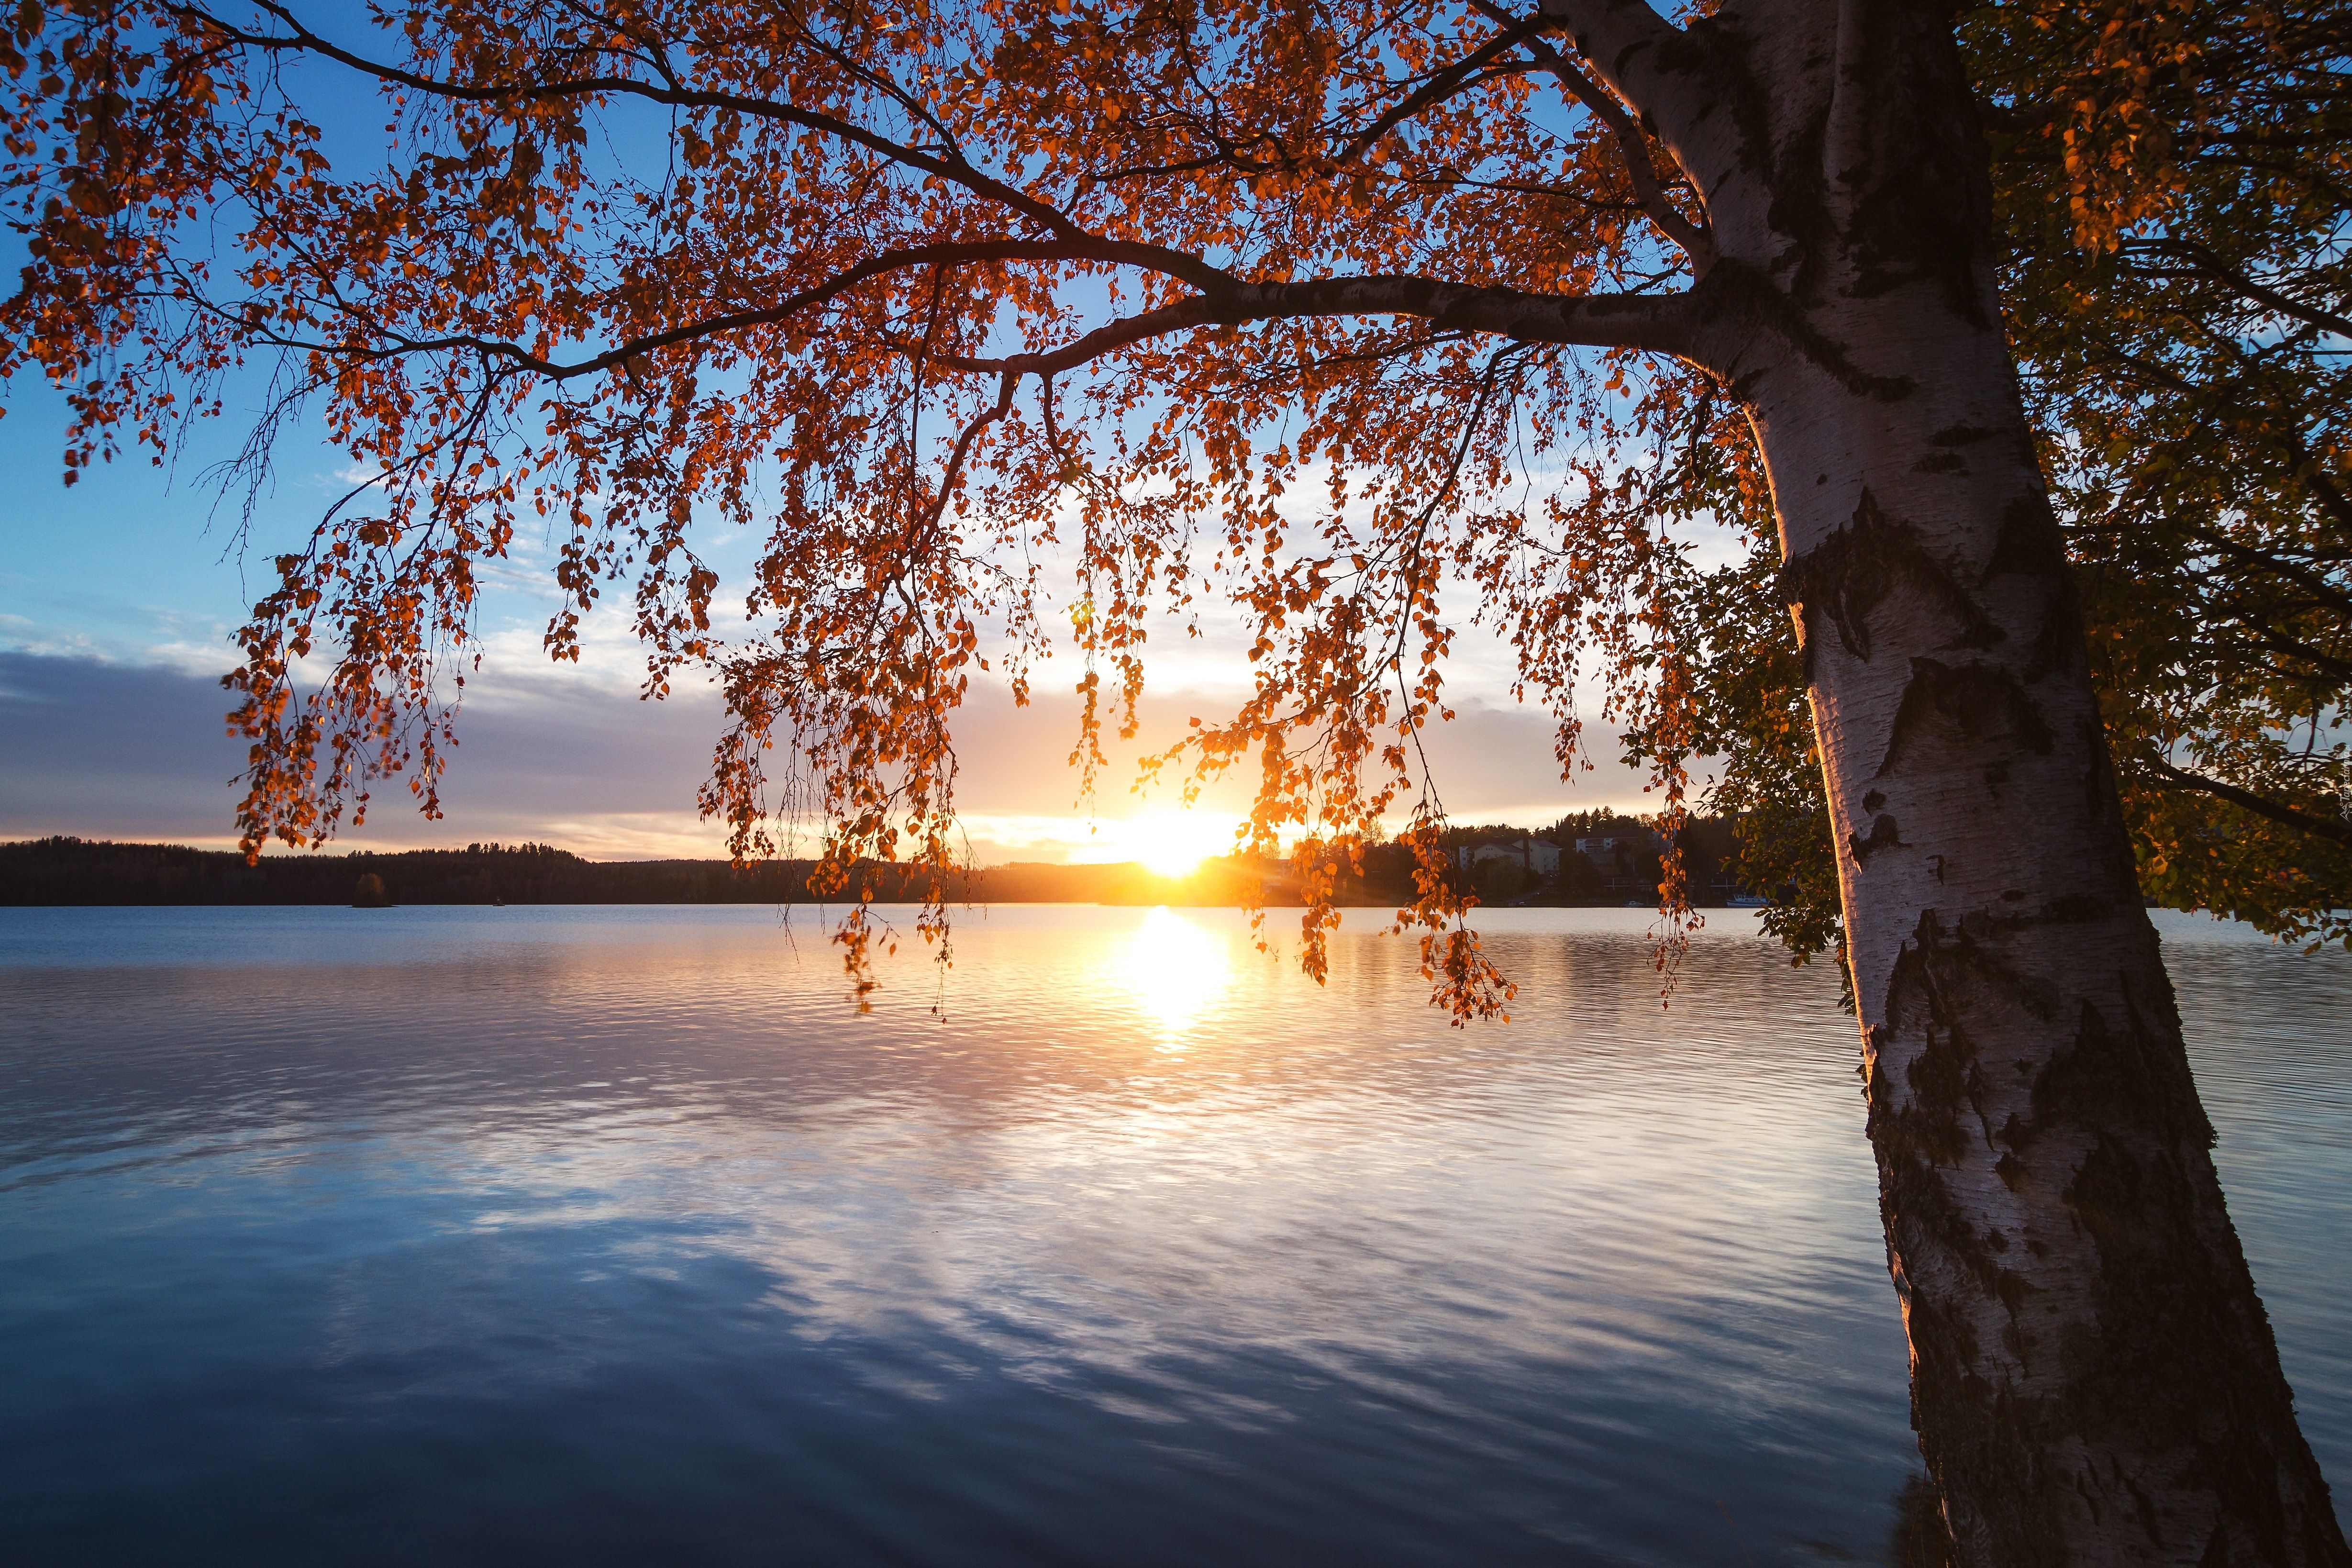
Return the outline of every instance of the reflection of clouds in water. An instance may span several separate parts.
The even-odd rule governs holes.
[[[945,984],[919,942],[889,961],[873,1015],[849,1011],[817,912],[787,930],[772,908],[0,910],[0,1047],[22,1039],[0,1107],[0,1192],[30,1224],[0,1233],[0,1261],[130,1258],[120,1297],[139,1312],[106,1348],[121,1386],[179,1388],[187,1358],[138,1362],[139,1345],[180,1346],[173,1303],[252,1324],[201,1410],[300,1383],[281,1363],[301,1354],[368,1396],[457,1411],[448,1439],[536,1452],[556,1426],[481,1425],[573,1387],[603,1403],[561,1430],[644,1432],[696,1475],[745,1465],[869,1521],[1000,1488],[1008,1510],[1113,1545],[1098,1561],[1202,1562],[1210,1549],[1153,1555],[1115,1531],[1137,1509],[1194,1521],[1224,1542],[1269,1539],[1235,1473],[1280,1498],[1379,1496],[1410,1552],[1326,1551],[1319,1560],[1525,1562],[1538,1530],[1651,1561],[1717,1561],[1691,1541],[1654,1550],[1660,1510],[1710,1524],[1717,1496],[1765,1539],[1871,1542],[1912,1453],[1850,1024],[1821,971],[1796,971],[1730,912],[1700,935],[1672,1010],[1660,1011],[1643,911],[1482,910],[1481,931],[1524,990],[1514,1026],[1455,1031],[1428,1007],[1413,944],[1351,921],[1334,941],[1328,989],[1253,951],[1238,911],[1015,906],[962,915]],[[2323,1455],[2347,1451],[2341,1291],[2305,1258],[2345,1255],[2346,969],[2257,948],[2188,948],[2167,928],[2233,1201]],[[870,1416],[891,1433],[842,1488],[776,1454],[834,1452]],[[642,1449],[592,1436],[579,1451],[603,1485],[648,1484]]]
[[[1163,1048],[1171,1048],[1179,1038],[1223,1000],[1232,983],[1232,968],[1225,934],[1194,924],[1164,906],[1153,909],[1118,951],[1115,963],[1116,977],[1143,1012],[1156,1022],[1164,1038]]]

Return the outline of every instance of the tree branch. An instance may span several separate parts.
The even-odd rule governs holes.
[[[1523,342],[1633,348],[1687,357],[1695,322],[1691,294],[1559,296],[1445,282],[1413,276],[1375,275],[1260,284],[1238,283],[1097,329],[1061,349],[995,358],[939,355],[939,363],[969,372],[1018,375],[1059,374],[1116,349],[1167,333],[1202,326],[1361,315],[1398,315],[1426,320],[1445,331],[1493,334]]]
[[[2352,320],[2338,313],[2306,305],[2284,293],[2252,279],[2204,246],[2175,239],[2161,239],[2133,245],[2129,248],[2152,254],[2177,257],[2189,263],[2194,272],[2227,286],[2243,297],[2289,317],[2337,336],[2352,339]]]
[[[2142,759],[2159,775],[2177,787],[2211,795],[2258,816],[2336,842],[2352,845],[2352,822],[2322,817],[2233,785],[2173,766],[2160,756],[2150,753]]]
[[[1643,0],[1539,0],[1540,10],[1564,29],[1598,79],[1620,96],[1637,116],[1654,122],[1689,172],[1690,165],[1679,144],[1706,119],[1715,103],[1681,72],[1668,73],[1661,63],[1686,36]]]
[[[1225,275],[1196,258],[1160,247],[1100,239],[1055,206],[976,169],[957,155],[942,157],[903,144],[844,119],[761,98],[677,85],[662,86],[622,75],[577,77],[556,81],[467,84],[439,79],[368,58],[311,32],[281,0],[256,0],[260,8],[289,29],[285,37],[241,28],[196,5],[170,5],[167,13],[231,43],[265,51],[316,55],[386,83],[449,100],[481,103],[541,102],[612,95],[635,98],[673,108],[712,110],[791,125],[857,146],[898,165],[947,181],[1027,217],[1064,240],[1102,246],[1105,258],[1150,268],[1200,288],[1208,288]]]
[[[610,370],[638,355],[745,328],[776,323],[802,311],[828,302],[861,283],[887,273],[927,267],[994,261],[1119,260],[1115,245],[1090,241],[1069,243],[1003,239],[903,247],[876,256],[773,305],[718,315],[632,339],[585,360],[566,363],[548,360],[510,341],[461,335],[427,339],[394,339],[361,357],[380,358],[401,354],[467,350],[491,356],[556,383]],[[248,325],[246,330],[275,346],[351,355],[353,350],[327,343],[271,337]],[[1239,284],[1220,270],[1202,266],[1213,280]],[[968,369],[964,363],[942,354],[940,362]]]
[[[2258,549],[2206,526],[2184,522],[2182,531],[2193,539],[2251,567],[2284,577],[2329,604],[2339,614],[2352,618],[2352,594],[2312,563],[2291,560],[2276,552]]]
[[[1695,223],[1674,207],[1649,153],[1647,134],[1615,96],[1530,30],[1523,43],[1539,64],[1559,80],[1567,91],[1609,128],[1643,210],[1690,258],[1695,276],[1703,276],[1717,258],[1715,241],[1703,221]],[[1512,13],[1490,0],[1472,0],[1473,6],[1494,20],[1513,22]],[[1560,25],[1548,14],[1538,17],[1547,26]]]
[[[918,528],[909,530],[908,560],[919,559],[931,546],[938,525],[960,487],[962,472],[975,441],[986,427],[1004,418],[1011,409],[1019,377],[1018,374],[1009,370],[1000,376],[998,395],[994,402],[962,427],[952,448],[936,497]]]
[[[1524,342],[1637,349],[1689,358],[1696,322],[1692,293],[1555,295],[1449,282],[1410,275],[1377,275],[1252,284],[1200,263],[1218,286],[1131,318],[1108,323],[1055,350],[990,358],[940,353],[935,363],[967,373],[1051,375],[1136,342],[1199,326],[1358,315],[1396,315],[1427,320],[1444,331],[1496,335]],[[548,361],[514,342],[468,335],[392,340],[373,349],[277,337],[242,321],[245,331],[275,346],[364,359],[453,351],[477,353],[557,383],[613,369],[638,355],[750,327],[772,324],[828,301],[877,275],[925,267],[992,261],[1114,260],[1109,245],[1005,239],[906,247],[883,253],[771,306],[727,313],[635,338],[583,361]]]
[[[1355,160],[1390,132],[1423,110],[1443,102],[1460,90],[1489,79],[1482,68],[1554,24],[1545,16],[1515,17],[1498,8],[1481,5],[1480,9],[1504,25],[1504,31],[1463,58],[1437,71],[1430,79],[1352,137],[1335,161],[1342,166]]]

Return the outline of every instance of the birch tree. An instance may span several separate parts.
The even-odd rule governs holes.
[[[2000,295],[2085,613],[2092,669],[2144,892],[2158,904],[2229,915],[2290,942],[2352,941],[2352,751],[2344,735],[2352,683],[2352,520],[2343,426],[2352,286],[2341,239],[2352,216],[2351,9],[2326,0],[2285,11],[2200,2],[2160,7],[2042,5],[1975,16],[1962,33],[1969,69],[1992,124]],[[1833,862],[1794,640],[1771,584],[1780,565],[1768,515],[1744,516],[1748,559],[1689,576],[1681,617],[1700,655],[1700,749],[1717,759],[1716,805],[1743,815],[1746,878],[1785,895],[1767,918],[1801,957],[1833,947],[1839,931]],[[1695,476],[1708,502],[1730,516],[1740,510],[1730,464]]]
[[[1962,1562],[2346,1563],[2347,1556],[2223,1205],[2155,937],[2141,907],[2065,557],[2000,314],[1986,153],[1948,8],[1905,0],[1729,0],[1672,22],[1638,0],[1387,5],[1047,0],[530,0],[310,5],[24,0],[11,28],[7,192],[31,261],[5,312],[0,372],[43,372],[74,399],[67,476],[128,446],[164,453],[239,366],[275,377],[248,465],[306,413],[371,476],[323,518],[242,631],[236,721],[252,742],[245,833],[316,844],[398,775],[433,809],[486,563],[542,545],[569,603],[546,638],[566,658],[605,589],[625,587],[655,695],[695,669],[719,679],[730,713],[702,800],[746,857],[775,848],[774,786],[823,826],[826,877],[851,894],[873,861],[951,865],[955,716],[978,677],[1028,693],[1050,650],[1077,658],[1086,763],[1105,726],[1133,729],[1148,631],[1214,600],[1242,618],[1254,692],[1161,759],[1194,780],[1242,766],[1258,779],[1250,843],[1293,853],[1311,891],[1304,959],[1319,975],[1331,875],[1391,813],[1424,858],[1414,923],[1438,998],[1471,1017],[1508,1001],[1434,855],[1447,650],[1470,618],[1507,637],[1574,766],[1580,696],[1649,737],[1671,820],[1696,717],[1692,657],[1674,622],[1673,475],[1730,418],[1754,458],[1743,503],[1769,511],[1822,767],[1894,1278],[1911,1340],[1916,1426]],[[739,618],[721,615],[696,530],[735,523],[763,542]],[[1075,562],[1075,598],[1050,605],[1034,563],[1050,546]],[[872,932],[862,910],[841,933],[855,974]]]

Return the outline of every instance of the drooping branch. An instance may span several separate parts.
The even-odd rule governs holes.
[[[1020,375],[1010,369],[1000,375],[997,398],[963,426],[953,444],[938,492],[915,528],[909,530],[909,559],[918,558],[925,551],[961,484],[962,473],[977,439],[989,426],[1003,420],[1011,411]]]

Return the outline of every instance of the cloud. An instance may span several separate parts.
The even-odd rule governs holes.
[[[668,701],[640,702],[604,670],[554,668],[520,656],[471,685],[444,793],[445,818],[430,822],[413,811],[399,783],[379,788],[368,823],[338,841],[344,847],[401,847],[528,839],[551,842],[598,859],[721,855],[723,831],[697,818],[694,801],[723,720],[713,691],[683,685]],[[169,665],[113,663],[88,657],[0,651],[0,837],[71,836],[220,845],[231,843],[245,742],[225,732],[228,696],[213,679]],[[1066,760],[1077,738],[1077,700],[1049,687],[1025,710],[997,689],[981,689],[958,721],[959,800],[971,852],[979,861],[1097,859],[1136,837],[1125,825],[1180,809],[1180,781],[1173,775],[1139,795],[1134,759],[1182,735],[1192,716],[1213,721],[1230,710],[1230,693],[1150,693],[1136,742],[1106,743],[1111,757],[1090,804],[1080,799],[1081,779]],[[1639,781],[1622,769],[1602,769],[1571,790],[1558,780],[1549,721],[1534,710],[1469,700],[1428,742],[1443,799],[1456,820],[1541,824],[1572,808],[1639,805]],[[1249,771],[1239,770],[1204,793],[1202,815],[1223,825],[1247,806]]]
[[[556,841],[597,858],[719,854],[720,834],[695,819],[693,796],[716,732],[716,702],[640,703],[594,686],[567,692],[559,679],[541,681],[532,700],[460,718],[461,741],[445,792],[446,819],[429,822],[409,808],[399,784],[380,789],[367,825],[343,840],[348,847],[405,847],[529,838]],[[246,743],[225,731],[229,698],[214,680],[164,667],[12,652],[0,655],[0,837],[23,837],[54,834],[220,845],[231,842]]]

